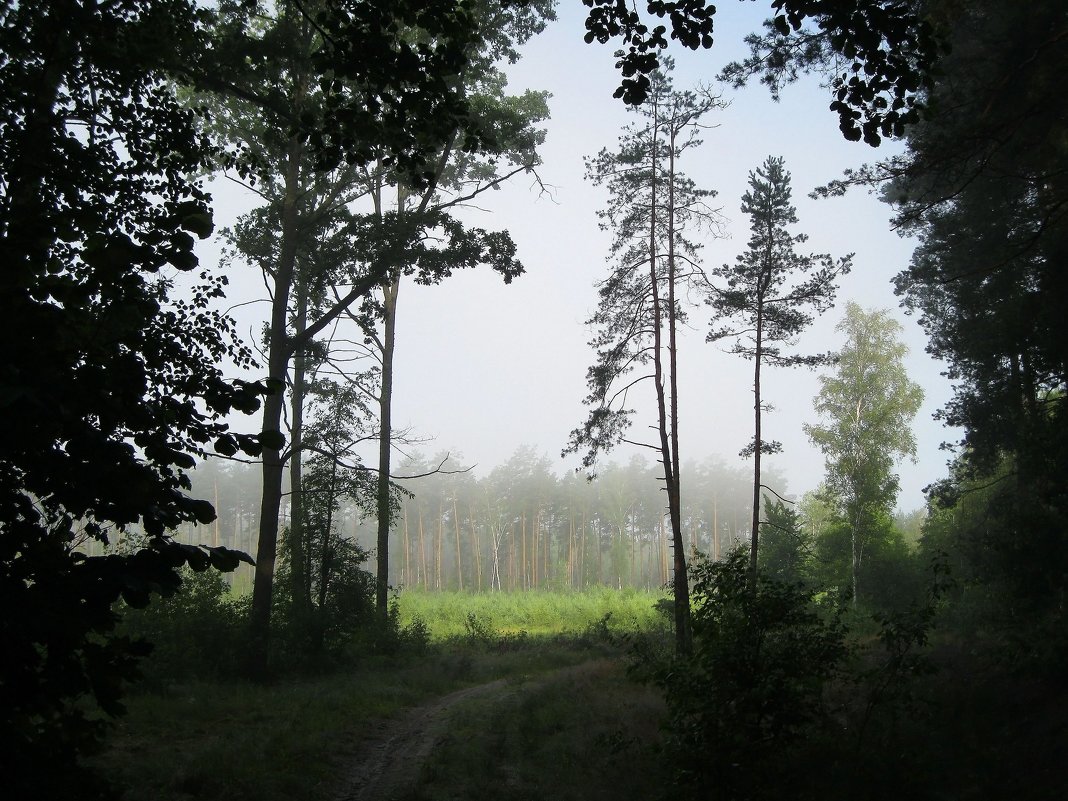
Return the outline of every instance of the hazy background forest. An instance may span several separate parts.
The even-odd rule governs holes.
[[[482,480],[442,453],[400,462],[401,474],[422,474],[440,466],[444,472],[404,483],[412,497],[405,497],[390,541],[392,586],[408,590],[464,590],[473,592],[526,589],[579,590],[598,585],[655,589],[668,582],[670,563],[656,466],[635,455],[627,464],[608,463],[592,483],[582,473],[559,473],[555,459],[523,447]],[[682,479],[687,491],[683,509],[685,546],[692,555],[699,551],[715,559],[750,539],[752,475],[744,466],[728,467],[720,460],[685,464]],[[195,472],[194,492],[213,501],[219,517],[209,527],[211,544],[253,551],[260,477],[252,466],[209,462]],[[335,525],[369,554],[375,546],[375,523],[358,507],[342,503]],[[919,510],[895,515],[894,526],[909,547],[917,546],[926,513]],[[810,539],[829,515],[816,497],[803,502]],[[239,592],[251,588],[251,565],[240,565],[226,580]],[[190,544],[205,541],[204,527],[178,528],[177,537]],[[493,570],[493,543],[497,539],[500,585]],[[773,473],[767,480],[783,485],[781,477]],[[291,510],[283,504],[283,522]]]
[[[391,537],[391,585],[402,589],[484,591],[494,589],[582,589],[598,584],[656,589],[668,582],[670,565],[656,467],[636,456],[625,465],[609,463],[594,483],[577,473],[558,474],[555,461],[526,447],[480,480],[443,454],[400,462],[401,475],[426,473],[439,465],[446,472],[404,483],[413,497],[405,497]],[[689,502],[684,511],[687,547],[718,557],[749,538],[751,476],[742,467],[732,469],[717,461],[688,465],[684,475]],[[219,470],[197,469],[195,491],[215,500],[218,517],[212,528],[212,543],[240,549],[252,548],[259,476],[251,467],[222,465]],[[369,553],[375,547],[375,524],[356,506],[342,505],[337,514],[339,529]],[[241,566],[233,575],[234,584],[250,586],[250,566]],[[200,528],[179,530],[180,537],[194,543],[204,536]],[[917,539],[919,530],[914,522],[909,535]],[[494,542],[498,552],[498,569],[494,571]],[[290,510],[283,505],[283,521]]]

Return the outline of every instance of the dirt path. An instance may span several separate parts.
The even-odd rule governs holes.
[[[439,741],[450,710],[466,701],[508,691],[509,687],[507,680],[501,679],[492,682],[463,689],[437,699],[429,704],[414,708],[401,717],[379,723],[378,730],[359,746],[340,790],[335,796],[336,801],[392,801],[411,789],[421,767]]]
[[[469,700],[491,696],[504,697],[561,677],[567,674],[589,669],[594,661],[558,669],[539,676],[532,682],[520,682],[502,679],[457,691],[410,710],[399,718],[380,722],[377,729],[358,745],[349,762],[349,767],[334,798],[335,801],[396,801],[412,790],[421,768],[445,733],[450,711]]]

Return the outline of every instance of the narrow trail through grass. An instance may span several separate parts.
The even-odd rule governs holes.
[[[339,789],[334,796],[335,801],[369,801],[376,799],[391,801],[398,798],[412,787],[422,766],[438,743],[448,714],[457,706],[469,700],[506,691],[509,685],[504,678],[456,691],[427,704],[414,708],[397,719],[384,721],[372,726],[351,757],[351,766],[341,780]]]
[[[598,659],[532,676],[515,679],[503,679],[459,690],[408,711],[397,719],[381,723],[367,733],[353,755],[350,769],[342,780],[333,801],[399,801],[417,796],[425,791],[442,792],[447,788],[420,786],[425,766],[436,750],[451,737],[450,728],[454,718],[476,700],[485,707],[501,708],[549,684],[585,673],[595,673],[603,669],[606,660]]]
[[[463,790],[443,796],[435,788],[463,784],[443,775],[445,764],[467,762],[461,773],[480,774],[497,770],[496,763],[487,766],[482,744],[467,754],[456,750],[475,730],[499,728],[498,710],[525,707],[527,697],[567,683],[568,668],[585,663],[618,663],[622,652],[610,642],[615,635],[638,628],[633,622],[641,615],[656,621],[654,594],[602,593],[593,599],[575,594],[532,593],[529,598],[467,596],[471,602],[465,609],[458,598],[416,597],[401,616],[405,623],[423,615],[430,640],[424,651],[376,657],[355,646],[349,663],[318,674],[288,675],[269,685],[251,685],[236,681],[158,683],[128,698],[129,711],[113,728],[104,751],[91,760],[121,790],[122,801],[324,801],[339,798],[383,798],[382,792],[366,794],[358,762],[401,732],[433,731],[433,737],[416,736],[423,771],[404,765],[416,781],[397,798],[475,797]],[[426,722],[405,730],[405,720],[422,715]],[[566,712],[581,715],[586,699],[576,708],[569,697]],[[622,666],[589,669],[622,675]],[[563,719],[549,728],[574,727]],[[552,619],[547,634],[539,620]],[[370,766],[362,775],[370,776],[379,770]],[[513,758],[501,751],[502,765]]]

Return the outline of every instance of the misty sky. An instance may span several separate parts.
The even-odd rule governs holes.
[[[598,230],[596,215],[607,195],[584,181],[583,157],[615,145],[620,128],[632,118],[612,94],[619,81],[610,46],[583,44],[585,7],[572,0],[559,9],[560,19],[524,48],[524,60],[509,69],[510,90],[541,89],[551,92],[551,119],[539,174],[552,195],[541,194],[529,176],[517,176],[505,190],[486,194],[464,219],[485,228],[510,230],[528,273],[508,286],[490,271],[460,273],[435,288],[402,284],[398,308],[394,422],[432,440],[418,447],[425,453],[450,450],[483,475],[524,444],[546,453],[564,470],[577,466],[577,458],[558,458],[571,430],[584,419],[585,373],[593,357],[584,323],[597,305],[595,282],[604,275],[610,235]],[[788,88],[777,105],[761,85],[722,92],[731,105],[704,118],[718,128],[705,132],[703,147],[688,151],[680,166],[701,187],[718,191],[714,203],[726,218],[725,239],[706,238],[702,256],[707,270],[732,261],[748,240],[748,218],[738,208],[750,173],[770,155],[783,156],[792,177],[799,224],[793,231],[811,235],[801,252],[855,253],[853,272],[842,280],[837,305],[799,339],[798,352],[837,350],[842,341],[834,331],[848,299],[868,308],[891,308],[905,327],[909,376],[923,386],[927,397],[915,424],[919,450],[917,465],[902,464],[900,507],[907,510],[923,505],[922,488],[945,474],[946,453],[938,445],[959,436],[932,420],[932,413],[948,399],[950,390],[941,365],[925,355],[923,331],[899,310],[890,281],[907,264],[914,244],[889,230],[889,207],[861,191],[840,199],[811,201],[807,193],[851,167],[890,155],[895,144],[877,149],[842,139],[826,93],[813,78]],[[720,456],[729,463],[742,464],[736,454],[752,436],[751,363],[704,342],[709,313],[698,305],[680,349],[680,455],[684,461]],[[802,433],[801,423],[815,421],[811,400],[819,388],[815,372],[795,369],[765,371],[764,398],[776,408],[764,417],[765,438],[781,440],[785,451],[766,460],[786,473],[788,486],[779,490],[796,495],[815,488],[823,477],[823,458]],[[672,47],[677,90],[711,82],[722,65],[741,56],[743,35],[758,28],[770,4],[727,2],[718,5],[714,49],[695,53]],[[227,225],[252,202],[229,184],[218,188],[217,225]],[[262,281],[250,267],[244,274],[231,273],[232,303],[265,296]],[[269,307],[264,303],[240,308],[242,330],[259,332]],[[635,420],[635,435],[656,419],[648,414]],[[626,461],[632,451],[623,446],[613,458]]]

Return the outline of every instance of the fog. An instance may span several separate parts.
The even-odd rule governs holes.
[[[630,120],[622,103],[611,97],[619,77],[609,48],[582,43],[584,6],[565,3],[555,24],[525,47],[522,61],[508,68],[511,93],[531,89],[550,91],[551,118],[538,177],[517,175],[501,191],[487,193],[462,214],[472,225],[510,231],[527,273],[508,286],[488,270],[459,273],[436,287],[401,286],[398,309],[394,423],[426,441],[414,447],[427,452],[448,451],[483,475],[525,444],[558,460],[560,472],[577,468],[577,458],[557,459],[570,431],[584,419],[585,373],[593,358],[586,321],[597,304],[595,283],[605,272],[610,235],[598,229],[596,214],[607,196],[584,180],[583,157],[614,146],[620,128]],[[890,279],[907,265],[914,244],[890,230],[889,208],[875,197],[856,191],[844,198],[814,201],[807,194],[851,167],[890,156],[897,144],[876,149],[842,139],[826,92],[812,76],[785,90],[778,104],[761,85],[722,90],[729,107],[709,115],[703,146],[688,152],[680,167],[702,187],[718,191],[714,202],[726,219],[723,239],[705,238],[702,254],[706,269],[733,261],[748,239],[748,219],[738,209],[750,173],[769,155],[783,156],[792,177],[800,231],[811,236],[801,251],[855,255],[853,272],[841,280],[838,303],[800,338],[796,351],[812,353],[834,350],[843,344],[834,330],[848,299],[870,308],[894,309],[910,351],[907,367],[910,378],[923,386],[927,398],[914,424],[918,445],[918,463],[899,465],[901,510],[923,505],[922,487],[945,475],[946,453],[939,444],[958,437],[931,417],[951,394],[941,366],[926,355],[924,332],[898,309]],[[689,327],[679,348],[681,455],[684,461],[718,455],[733,463],[752,434],[752,364],[704,342],[709,313],[695,297]],[[802,423],[815,421],[811,400],[818,390],[817,373],[805,369],[764,370],[764,397],[775,409],[765,416],[765,438],[783,442],[783,453],[766,460],[788,478],[784,491],[796,495],[815,488],[823,476],[823,459],[801,431]],[[690,53],[674,47],[676,89],[711,83],[722,65],[740,56],[744,34],[758,28],[765,9],[735,2],[718,10],[714,50]],[[230,271],[232,303],[242,332],[257,339],[268,311],[262,280],[252,267]],[[222,179],[214,183],[220,228],[252,205],[255,196]],[[635,420],[635,435],[655,422],[650,384]],[[202,252],[207,263],[218,258],[218,236]],[[610,458],[625,462],[631,452],[623,447]]]

